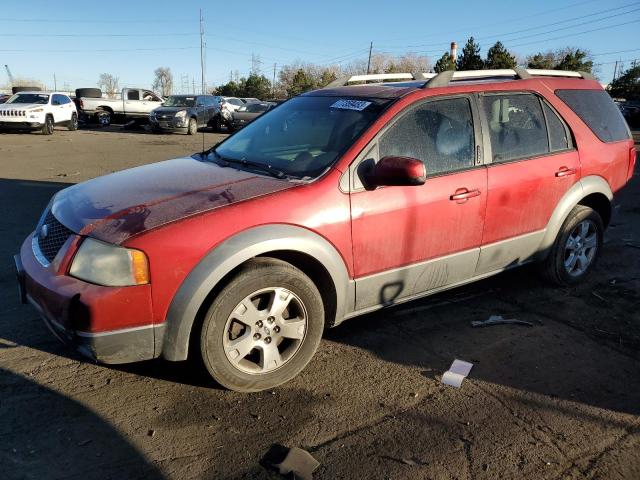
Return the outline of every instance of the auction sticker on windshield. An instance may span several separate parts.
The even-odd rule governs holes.
[[[345,99],[341,99],[332,104],[329,108],[334,108],[341,109],[362,111],[373,102],[366,101]]]

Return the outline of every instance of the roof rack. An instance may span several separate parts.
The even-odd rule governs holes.
[[[332,88],[345,86],[353,82],[370,82],[426,80],[422,88],[432,88],[448,86],[451,81],[469,81],[504,77],[506,79],[527,79],[540,76],[567,77],[594,80],[595,78],[589,72],[516,68],[514,69],[475,70],[461,71],[446,71],[439,73],[396,73],[355,75],[339,78],[329,84],[324,88]]]

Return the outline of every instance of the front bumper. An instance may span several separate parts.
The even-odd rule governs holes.
[[[26,129],[38,129],[42,127],[44,123],[32,121],[6,121],[2,120],[0,123],[0,128],[7,129],[25,130]]]
[[[178,119],[174,118],[166,120],[150,118],[150,123],[152,128],[159,130],[177,132],[185,132],[188,130],[188,126],[183,119]]]
[[[44,266],[38,261],[32,249],[32,234],[23,243],[20,254],[14,257],[20,301],[33,305],[49,328],[60,340],[76,349],[82,354],[96,361],[109,364],[129,363],[158,357],[160,351],[155,344],[161,339],[162,327],[153,324],[150,285],[126,287],[107,287],[90,284],[64,274],[64,258],[72,240],[68,241],[50,265]]]

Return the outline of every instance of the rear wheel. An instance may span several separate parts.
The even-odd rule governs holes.
[[[217,115],[214,120],[213,123],[213,130],[218,133],[222,131],[222,122],[220,116],[221,115]]]
[[[291,379],[303,369],[315,353],[320,341],[324,325],[324,309],[320,294],[313,282],[299,270],[288,263],[276,259],[260,258],[249,261],[217,296],[205,317],[201,331],[200,342],[202,359],[207,370],[216,381],[227,388],[238,391],[251,392],[272,388]]]
[[[188,124],[188,128],[187,132],[189,135],[193,135],[197,133],[198,128],[197,127],[197,122],[195,118],[190,118]]]
[[[604,227],[601,217],[594,209],[578,204],[570,213],[564,223],[559,233],[548,257],[543,265],[543,273],[545,277],[554,283],[561,285],[573,285],[583,280],[592,269],[599,255],[602,244]]]
[[[54,130],[54,120],[52,116],[51,115],[47,115],[45,119],[45,121],[41,129],[41,133],[44,135],[49,135],[53,134]]]
[[[73,113],[71,118],[69,122],[67,127],[69,131],[74,131],[78,129],[78,118],[76,113]]]

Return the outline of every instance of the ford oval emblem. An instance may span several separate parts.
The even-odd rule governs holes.
[[[45,224],[41,226],[39,233],[39,238],[44,240],[48,235],[49,233],[49,228],[48,224]]]

